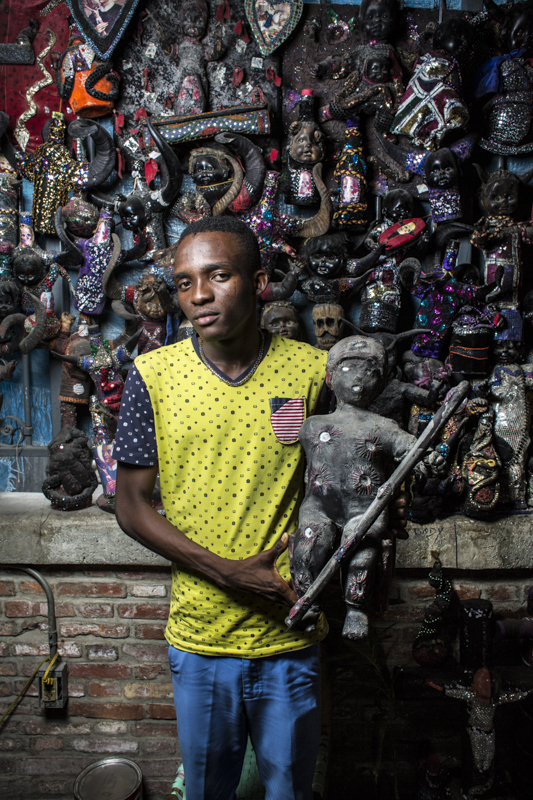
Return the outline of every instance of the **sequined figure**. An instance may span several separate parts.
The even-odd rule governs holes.
[[[500,499],[500,488],[499,475],[501,467],[501,460],[494,446],[493,439],[495,413],[493,409],[489,409],[480,416],[475,434],[469,449],[462,463],[462,474],[466,489],[466,496],[463,502],[463,513],[467,516],[480,519],[488,519],[497,507]]]
[[[339,188],[338,205],[333,217],[339,228],[359,226],[367,223],[367,201],[366,164],[364,159],[362,138],[359,118],[347,120],[344,146],[336,163],[334,175]]]
[[[394,462],[398,462],[412,446],[415,438],[400,429],[395,422],[367,411],[367,407],[381,391],[386,380],[387,356],[383,346],[370,337],[354,336],[342,340],[330,350],[327,365],[327,381],[337,396],[338,407],[331,415],[310,417],[300,429],[299,437],[306,454],[308,467],[307,488],[300,510],[298,531],[291,537],[291,572],[297,593],[302,595],[320,571],[337,546],[350,535],[354,527],[376,496],[380,486],[391,474]],[[388,529],[385,512],[374,523],[366,535],[364,544],[356,551],[343,575],[346,613],[343,635],[354,640],[364,637],[368,631],[367,609],[384,538]],[[311,628],[319,611],[318,605],[303,620]]]
[[[325,136],[314,120],[312,91],[304,88],[299,106],[299,119],[290,124],[288,135],[287,150],[287,166],[289,181],[289,190],[286,196],[286,202],[302,206],[315,205],[319,200],[319,194],[313,176],[313,169],[315,165],[323,160],[325,154],[324,147]]]
[[[429,585],[436,590],[434,598],[426,610],[423,622],[412,645],[413,659],[422,666],[438,666],[445,663],[451,652],[451,642],[448,630],[453,596],[453,587],[450,581],[443,573],[441,562],[437,558],[429,574]]]
[[[75,291],[75,298],[76,308],[85,315],[96,316],[101,314],[105,305],[105,296],[102,285],[102,278],[111,260],[116,261],[120,254],[120,243],[117,236],[112,237],[111,228],[112,216],[105,208],[101,213],[95,234],[88,240],[79,239],[77,243],[82,259]]]
[[[17,237],[18,192],[19,184],[14,170],[9,167],[4,161],[0,161],[0,241],[16,245]]]

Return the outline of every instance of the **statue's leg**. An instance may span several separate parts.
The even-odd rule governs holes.
[[[309,515],[307,520],[305,514],[300,513],[300,526],[296,532],[290,536],[289,550],[291,574],[295,590],[298,596],[302,596],[312,583],[333,553],[338,542],[339,534],[337,527],[332,521],[323,515],[314,513]],[[303,618],[301,626],[306,630],[313,630],[316,625],[321,609],[319,604],[315,602],[306,613]]]
[[[360,546],[351,557],[347,566],[343,571],[344,596],[347,610],[342,635],[353,640],[360,640],[368,635],[368,618],[366,610],[367,601],[371,594],[372,585],[377,559],[380,554],[381,539],[385,531],[384,519],[381,515],[367,532]],[[350,537],[360,518],[351,519],[343,531],[342,542]]]

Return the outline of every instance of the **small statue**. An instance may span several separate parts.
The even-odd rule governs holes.
[[[297,341],[304,341],[304,336],[300,320],[295,307],[290,302],[282,300],[266,303],[262,311],[261,318],[261,328],[271,333]]]
[[[29,352],[38,346],[41,342],[45,333],[48,319],[47,310],[37,297],[28,294],[28,299],[35,307],[34,323],[27,332],[25,329],[27,314],[15,312],[19,304],[20,292],[19,286],[13,280],[5,279],[0,281],[0,355],[9,355],[17,350],[24,354]]]
[[[61,380],[59,392],[61,423],[62,428],[69,426],[75,429],[78,425],[78,412],[82,406],[88,407],[92,384],[90,377],[87,372],[79,368],[76,364],[66,360],[62,365]],[[77,331],[70,333],[76,320],[73,315],[64,312],[61,316],[61,332],[49,345],[50,351],[73,357],[77,359],[91,355],[90,345],[88,319],[80,313]]]
[[[381,234],[395,224],[412,218],[414,211],[414,202],[413,197],[406,189],[396,189],[386,193],[382,202],[382,219],[372,223],[367,233],[364,244],[367,249],[372,250],[379,246]]]
[[[173,55],[179,59],[176,98],[174,106],[174,111],[176,115],[184,116],[200,114],[208,110],[209,98],[209,92],[206,73],[206,64],[217,60],[225,53],[220,29],[216,28],[211,44],[204,43],[207,28],[209,12],[208,5],[204,0],[186,0],[180,7],[182,33],[184,37],[179,47],[175,46]]]
[[[489,98],[482,109],[485,119],[484,135],[479,143],[484,149],[503,156],[526,154],[533,150],[533,129],[531,120],[533,108],[533,68],[531,64],[533,37],[533,11],[528,3],[520,3],[507,8],[501,32],[502,45],[505,51],[504,55],[491,58],[479,71],[476,77],[475,96],[479,98]]]
[[[440,666],[448,660],[451,652],[451,639],[449,633],[451,619],[450,615],[454,591],[451,583],[443,574],[442,565],[437,554],[431,554],[435,556],[435,561],[429,575],[429,585],[436,590],[435,597],[426,610],[423,623],[413,643],[412,651],[414,660],[421,666]]]
[[[78,429],[66,425],[48,445],[49,455],[49,461],[46,472],[49,477],[45,479],[42,488],[42,492],[51,503],[53,509],[67,511],[90,507],[92,500],[92,495],[97,486],[97,478],[92,466],[92,456],[87,444],[89,438]]]
[[[312,310],[312,318],[317,348],[323,350],[329,350],[345,336],[345,323],[343,319],[344,309],[339,304],[333,303],[319,303],[314,306]]]
[[[54,216],[57,208],[64,206],[68,200],[69,191],[82,189],[89,190],[101,184],[110,174],[115,164],[115,149],[112,139],[102,126],[95,122],[82,119],[78,119],[69,124],[68,132],[73,138],[84,139],[90,136],[96,147],[95,157],[90,161],[76,162],[64,144],[65,132],[64,116],[58,112],[52,112],[48,128],[46,141],[32,153],[23,154],[15,150],[6,134],[1,137],[1,145],[3,153],[13,168],[33,184],[33,197],[32,214],[36,231],[48,234],[55,235]],[[5,120],[7,116],[4,112],[0,112],[0,120]]]
[[[375,497],[381,484],[391,475],[393,462],[399,462],[412,447],[415,439],[392,421],[367,411],[368,407],[383,389],[387,371],[387,356],[384,346],[369,337],[353,336],[343,340],[330,350],[327,365],[327,382],[337,397],[337,410],[326,416],[315,416],[306,420],[300,429],[299,438],[307,458],[306,493],[300,508],[298,531],[291,536],[289,545],[291,573],[297,595],[303,595],[340,543],[346,540]],[[372,576],[387,529],[387,520],[385,511],[368,530],[359,548],[351,558],[343,576],[344,594],[347,611],[342,635],[352,639],[360,639],[367,635],[368,625],[366,610],[372,584]],[[320,608],[314,605],[306,614],[304,620],[312,630]]]
[[[166,248],[166,243],[163,226],[163,214],[173,201],[180,190],[182,178],[181,165],[173,150],[152,124],[148,120],[147,127],[159,151],[158,163],[161,170],[161,187],[156,190],[150,190],[144,171],[145,156],[140,149],[138,141],[131,135],[121,143],[120,150],[130,168],[133,179],[133,189],[127,197],[121,194],[115,202],[115,210],[119,215],[124,228],[133,232],[134,245],[139,244],[142,237],[146,238],[146,251],[142,260],[153,258],[154,252]],[[103,203],[110,203],[109,198],[100,198]]]
[[[480,415],[476,431],[469,448],[462,461],[461,471],[465,488],[465,497],[462,504],[462,510],[465,516],[485,520],[492,518],[498,507],[501,492],[499,477],[502,463],[493,443],[495,412],[489,408]]]
[[[461,94],[461,83],[460,62],[467,56],[473,31],[470,24],[464,19],[452,18],[437,27],[433,40],[434,50],[418,59],[396,115],[392,121],[390,131],[395,134],[408,136],[415,146],[434,151],[438,149],[443,138],[449,131],[464,127],[469,119],[469,111]]]
[[[497,707],[507,703],[520,701],[529,695],[532,690],[522,690],[516,689],[492,695],[491,676],[487,667],[480,667],[474,674],[471,686],[440,686],[430,681],[426,681],[428,685],[450,697],[466,702],[468,711],[468,730],[475,770],[471,787],[466,795],[467,798],[473,798],[492,788],[494,777],[495,737],[494,718]]]
[[[527,453],[530,442],[529,428],[530,424],[528,392],[533,386],[533,364],[522,363],[522,342],[497,338],[494,343],[493,357],[496,363],[490,376],[475,385],[475,391],[479,396],[487,398],[495,413],[494,430],[495,445],[503,463],[500,475],[503,502],[511,503],[515,509],[522,510],[526,508],[526,471]]]
[[[302,206],[315,205],[319,200],[319,194],[313,176],[313,169],[316,164],[323,161],[325,154],[324,144],[326,138],[314,119],[313,95],[312,90],[302,89],[302,98],[299,104],[299,119],[291,123],[288,134],[287,151],[287,166],[289,178],[288,191],[285,196],[285,201],[295,205]]]
[[[520,181],[514,174],[506,170],[498,170],[488,175],[478,168],[478,172],[483,182],[480,195],[480,203],[487,215],[479,220],[474,227],[471,242],[484,253],[484,281],[487,285],[496,280],[499,289],[494,293],[496,306],[506,320],[506,326],[495,334],[495,339],[509,339],[517,341],[522,340],[522,317],[520,312],[522,288],[522,244],[533,240],[533,227],[525,223],[514,222],[513,215],[518,205],[518,193]]]

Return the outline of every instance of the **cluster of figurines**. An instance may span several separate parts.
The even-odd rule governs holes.
[[[59,507],[81,507],[90,502],[93,478],[74,475],[65,453],[67,441],[87,445],[77,426],[80,408],[90,408],[95,452],[110,505],[114,490],[111,450],[128,359],[192,333],[182,318],[172,279],[173,245],[166,240],[165,222],[186,225],[204,216],[235,215],[256,232],[270,282],[262,297],[261,325],[270,332],[305,340],[326,351],[354,332],[379,345],[380,391],[365,401],[368,410],[395,423],[412,437],[420,435],[455,383],[469,379],[472,393],[447,425],[436,449],[447,469],[419,470],[409,481],[412,519],[423,522],[454,511],[481,518],[528,508],[530,430],[528,392],[533,383],[533,360],[528,352],[533,305],[525,264],[533,227],[518,218],[529,177],[527,157],[533,154],[533,6],[526,1],[500,7],[487,0],[484,13],[445,13],[442,24],[428,23],[424,32],[391,0],[362,0],[357,44],[348,52],[341,51],[350,26],[338,18],[327,29],[328,43],[338,41],[338,51],[314,61],[307,85],[314,81],[315,93],[302,85],[282,87],[294,99],[284,141],[282,172],[267,168],[273,154],[241,132],[233,114],[226,128],[218,110],[218,135],[207,138],[213,125],[209,94],[209,62],[226,58],[222,38],[214,36],[209,4],[195,0],[180,5],[183,40],[175,54],[180,66],[171,120],[187,119],[187,134],[173,145],[168,126],[140,115],[115,127],[115,139],[93,118],[107,115],[119,93],[119,78],[109,61],[101,64],[72,22],[69,49],[56,64],[59,94],[80,116],[67,127],[61,112],[51,112],[40,147],[28,154],[12,143],[7,115],[0,118],[0,355],[42,347],[64,360],[60,393],[62,432],[46,490]],[[327,32],[319,15],[303,20],[299,47],[313,48]],[[69,282],[73,313],[55,314],[53,288],[57,280]],[[109,306],[126,323],[119,337],[106,340],[99,323]],[[20,176],[33,183],[32,214],[19,212]],[[358,497],[373,495],[378,488],[366,473],[353,487]],[[116,271],[137,264],[139,280],[125,285]],[[123,249],[114,226],[133,234],[133,248]],[[120,194],[115,170],[128,176],[129,194]],[[319,465],[315,465],[317,493],[327,494]],[[47,247],[46,236],[59,238],[57,253]],[[3,361],[2,376],[9,378],[15,366]],[[321,85],[333,87],[325,103]],[[371,460],[368,442],[360,458]],[[64,489],[70,480],[74,488],[67,498]],[[184,172],[191,188],[182,192]],[[68,146],[77,141],[76,157]]]

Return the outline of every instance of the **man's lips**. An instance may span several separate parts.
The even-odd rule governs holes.
[[[211,324],[218,316],[218,312],[204,311],[199,313],[194,317],[194,321],[200,325],[206,325]]]

